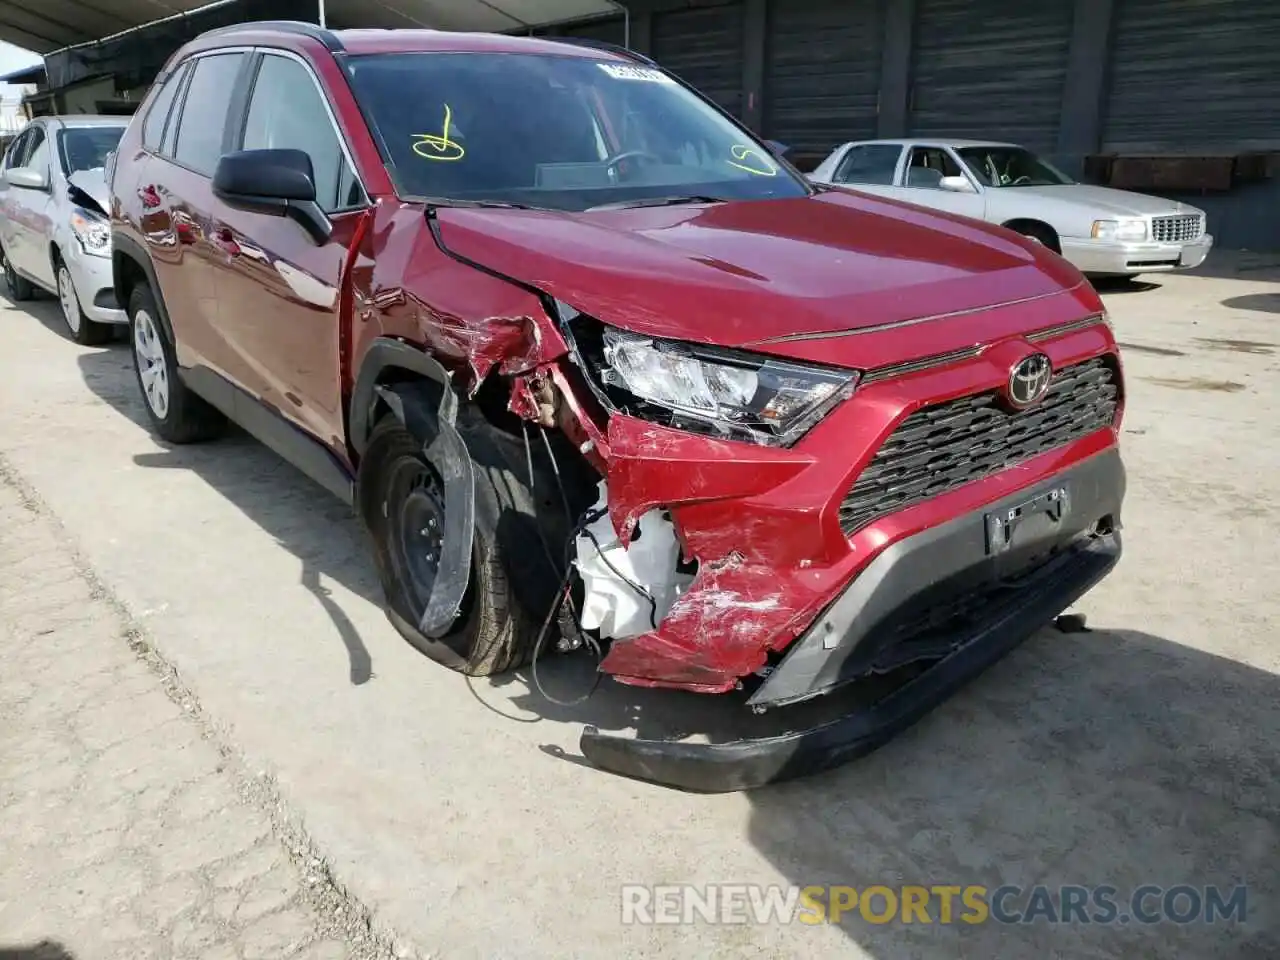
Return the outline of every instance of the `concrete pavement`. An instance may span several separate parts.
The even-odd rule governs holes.
[[[300,837],[385,942],[449,957],[829,956],[890,958],[976,956],[1260,956],[1280,952],[1274,906],[1280,803],[1280,646],[1280,605],[1274,583],[1280,496],[1277,378],[1280,272],[1251,271],[1222,278],[1170,277],[1108,294],[1131,379],[1124,446],[1131,482],[1121,569],[1083,604],[1094,633],[1043,633],[910,732],[869,759],[831,774],[746,796],[694,797],[620,780],[570,762],[583,721],[611,729],[706,722],[680,698],[606,687],[584,708],[554,708],[531,692],[526,677],[470,682],[430,664],[401,641],[382,616],[364,538],[343,507],[254,442],[239,436],[200,448],[164,449],[149,436],[125,346],[84,350],[63,339],[52,301],[0,311],[0,456],[66,529],[66,543],[198,699],[221,744],[272,785],[272,837]],[[1249,884],[1249,918],[1243,925],[874,924],[852,912],[840,925],[622,925],[621,885],[670,883],[1103,885]],[[5,782],[29,775],[4,746],[0,762]],[[557,670],[548,682],[562,698],[579,677]],[[0,913],[0,950],[16,939],[7,914]],[[61,915],[41,907],[36,915],[54,935]],[[43,686],[38,670],[24,666],[23,691]],[[129,650],[109,631],[88,642]]]
[[[246,775],[233,751],[223,747],[197,702],[110,599],[110,592],[85,565],[37,496],[0,462],[0,791],[0,950],[42,947],[50,956],[143,958],[160,957],[326,960],[384,956],[388,949],[368,934],[367,921],[334,886],[315,854],[272,824],[269,785]]]

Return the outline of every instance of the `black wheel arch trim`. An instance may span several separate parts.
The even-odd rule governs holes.
[[[1056,588],[1026,599],[1018,608],[885,697],[824,723],[800,727],[782,735],[710,743],[670,740],[634,739],[604,732],[592,724],[583,728],[578,748],[593,767],[625,777],[693,793],[723,793],[749,790],[830,770],[874,751],[917,722],[1081,598],[1114,567],[1121,554],[1120,534],[1115,532],[1071,558]]]
[[[374,340],[366,351],[356,378],[349,407],[348,424],[349,443],[358,457],[364,454],[373,426],[373,413],[379,401],[385,399],[379,395],[379,380],[386,371],[396,369],[420,375],[434,382],[441,393],[438,405],[440,418],[451,425],[456,422],[457,400],[449,374],[441,364],[423,350],[402,341],[386,337],[379,337]]]
[[[1012,230],[1023,235],[1028,235],[1025,228],[1033,228],[1047,233],[1053,242],[1053,246],[1060,249],[1061,245],[1061,235],[1052,225],[1045,221],[1030,217],[1015,217],[1000,224],[1004,228]]]
[[[434,358],[400,341],[380,338],[367,350],[353,395],[350,419],[351,445],[362,456],[355,499],[367,526],[372,512],[381,506],[373,502],[363,455],[368,445],[371,415],[377,403],[385,404],[391,413],[422,446],[423,457],[436,470],[442,482],[445,509],[441,571],[415,629],[430,640],[446,635],[458,617],[470,578],[475,518],[475,478],[471,457],[457,427],[458,400],[446,371]],[[419,374],[419,378],[385,384],[377,382],[388,368]]]
[[[132,237],[113,231],[112,240],[112,271],[113,289],[122,310],[128,310],[128,298],[122,296],[121,259],[127,259],[135,264],[143,273],[151,291],[159,313],[159,319],[170,342],[176,346],[173,329],[151,258],[144,248]]]

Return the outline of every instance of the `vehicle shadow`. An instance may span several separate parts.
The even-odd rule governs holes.
[[[1185,275],[1221,279],[1237,279],[1251,281],[1280,281],[1280,252],[1223,250],[1214,250],[1202,265],[1190,271]]]
[[[1110,295],[1147,292],[1159,289],[1161,284],[1153,281],[1140,279],[1136,277],[1097,277],[1090,281],[1096,292],[1101,295]]]
[[[905,885],[997,888],[1007,884],[1023,888],[1003,902],[1006,919],[1027,908],[1033,885],[1048,886],[1055,912],[1062,909],[1061,886],[1114,887],[1118,915],[1112,923],[967,922],[958,894],[951,923],[941,923],[940,896],[930,897],[930,923],[885,920],[886,900],[873,897],[868,920],[856,904],[837,923],[847,937],[876,960],[959,957],[1280,957],[1275,897],[1280,894],[1280,751],[1280,677],[1141,632],[1121,629],[1072,634],[1042,633],[892,743],[861,761],[823,775],[752,792],[748,839],[792,884],[901,888]],[[1239,884],[1247,886],[1244,921],[1138,923],[1125,921],[1133,892],[1145,883],[1163,888],[1218,886],[1228,900]],[[1183,898],[1171,911],[1185,919],[1189,901]],[[1159,910],[1159,893],[1140,905]]]
[[[16,947],[0,946],[0,960],[75,960],[75,956],[58,942],[46,940],[29,946]]]
[[[205,444],[175,446],[134,456],[135,463],[149,468],[192,471],[292,554],[300,563],[299,582],[325,611],[347,650],[350,682],[359,686],[371,680],[373,668],[370,654],[355,625],[325,586],[326,578],[372,603],[381,603],[381,594],[364,535],[350,509],[257,441],[233,425],[222,439]],[[140,426],[147,426],[147,415],[133,370],[130,349],[124,348],[81,353],[78,359],[83,380],[100,399]]]
[[[1221,302],[1226,308],[1280,314],[1280,293],[1254,293],[1228,298]]]
[[[64,340],[71,341],[71,334],[63,317],[60,305],[56,297],[39,288],[34,288],[31,299],[20,302],[8,301],[12,308],[26,313],[38,322],[51,333]],[[127,342],[128,338],[128,328],[124,325],[118,325],[112,331],[113,335],[105,346]]]

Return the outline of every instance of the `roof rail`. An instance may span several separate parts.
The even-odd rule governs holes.
[[[546,36],[537,39],[547,40],[608,51],[651,66],[658,67],[657,63],[647,56],[621,45],[586,37]]]
[[[337,53],[345,49],[338,37],[331,31],[309,22],[285,20],[267,20],[265,21],[249,21],[216,28],[207,31],[201,36],[227,35],[258,30],[283,32],[308,37],[322,43],[330,52]]]

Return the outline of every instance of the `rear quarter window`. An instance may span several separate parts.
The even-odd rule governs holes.
[[[159,151],[164,133],[166,122],[170,115],[177,91],[188,68],[188,63],[183,63],[163,82],[147,112],[143,122],[142,135],[143,147],[153,151]]]
[[[174,152],[174,160],[205,176],[212,176],[222,152],[229,107],[238,74],[245,56],[243,52],[202,56],[194,62],[192,76],[185,93]]]

